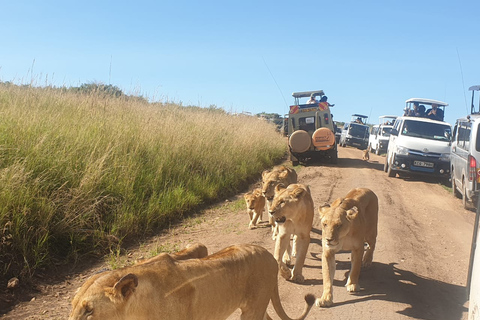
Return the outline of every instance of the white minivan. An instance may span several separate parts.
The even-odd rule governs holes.
[[[378,155],[387,151],[389,141],[390,133],[393,127],[393,124],[397,116],[379,116],[379,125],[374,125],[371,129],[369,139],[369,146],[372,152]]]
[[[471,205],[476,206],[478,199],[478,195],[480,191],[480,114],[475,112],[474,103],[474,95],[475,91],[480,91],[480,86],[473,86],[468,89],[472,91],[472,102],[471,115],[463,118],[457,119],[454,127],[451,148],[451,171],[452,191],[455,196],[462,198],[464,207],[468,209]]]
[[[396,173],[404,173],[423,174],[443,178],[447,181],[450,177],[450,163],[451,125],[445,122],[418,116],[403,116],[396,119],[391,133],[384,166],[384,171],[387,172],[389,177],[395,177]],[[447,106],[448,104],[440,101],[427,99],[414,98],[407,100],[407,108],[410,108],[409,104],[418,103],[425,105]]]

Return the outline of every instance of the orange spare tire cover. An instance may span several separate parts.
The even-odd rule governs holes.
[[[292,151],[292,152],[301,153],[305,152],[305,151],[309,150],[311,144],[311,140],[310,136],[307,131],[302,130],[298,130],[291,134],[289,141],[289,145]]]
[[[333,132],[328,128],[324,127],[318,129],[313,133],[312,138],[312,142],[315,147],[320,150],[327,150],[333,147],[335,143],[335,136]]]

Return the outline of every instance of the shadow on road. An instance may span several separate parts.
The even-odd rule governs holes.
[[[346,270],[344,281],[334,280],[334,304],[333,309],[337,306],[353,304],[375,300],[382,300],[406,305],[404,309],[397,312],[409,318],[431,320],[448,319],[462,319],[462,313],[469,311],[463,306],[467,300],[467,295],[466,288],[462,286],[451,284],[420,276],[412,272],[400,269],[395,263],[386,264],[382,263],[374,262],[372,266],[366,269],[362,269],[360,277],[360,284],[363,291],[349,295],[350,299],[343,301],[339,301],[338,294],[338,290],[345,290],[345,285],[350,266],[350,262],[337,261],[337,270]],[[323,283],[323,281],[312,280],[316,283],[311,283],[306,279],[305,283],[317,285]]]

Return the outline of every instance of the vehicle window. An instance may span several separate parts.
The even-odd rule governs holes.
[[[310,131],[315,130],[315,117],[312,116],[310,117],[299,118],[299,129],[301,130]]]
[[[372,127],[371,132],[372,135],[375,135],[377,132],[378,131],[378,127]]]
[[[460,123],[458,127],[458,132],[457,147],[460,147],[466,150],[470,149],[469,148],[470,142],[471,124],[469,123]]]
[[[395,121],[394,125],[394,129],[398,130],[396,131],[400,133],[400,127],[402,122],[398,120],[396,121]]]
[[[420,138],[433,140],[444,141],[448,141],[451,134],[451,129],[449,125],[417,121],[409,120],[405,120],[401,131],[403,135]]]
[[[382,130],[381,135],[385,137],[389,137],[391,134],[392,128],[390,127],[386,127],[388,128],[382,128]]]
[[[363,137],[361,138],[368,136],[369,127],[367,126],[351,123],[349,126],[349,133],[351,136],[358,137]]]
[[[476,151],[480,151],[480,123],[477,128],[477,133],[475,145]]]

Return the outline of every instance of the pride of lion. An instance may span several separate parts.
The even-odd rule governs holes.
[[[149,259],[140,261],[132,266],[93,275],[78,290],[72,302],[72,309],[69,320],[124,319],[135,320],[158,319],[226,319],[237,309],[241,309],[241,319],[271,319],[266,310],[270,300],[280,319],[290,319],[283,308],[279,297],[278,276],[297,283],[305,282],[302,272],[310,242],[310,235],[314,218],[314,204],[309,186],[297,183],[297,174],[294,169],[283,166],[277,166],[270,170],[264,171],[262,175],[262,186],[244,195],[249,217],[249,229],[257,228],[266,205],[275,243],[273,255],[260,246],[248,244],[233,245],[209,256],[206,246],[197,243],[173,254],[163,253]],[[365,188],[354,188],[344,197],[319,207],[322,235],[322,261],[323,293],[318,299],[310,293],[305,296],[306,306],[298,319],[305,319],[314,303],[320,307],[331,307],[334,303],[332,286],[336,269],[335,254],[342,250],[351,251],[351,268],[346,285],[348,293],[361,290],[358,283],[361,266],[371,266],[376,242],[378,218],[378,198],[372,190]],[[295,261],[291,270],[289,266],[294,256]]]

